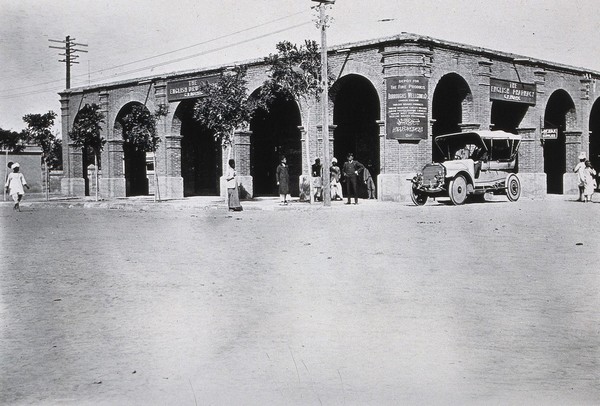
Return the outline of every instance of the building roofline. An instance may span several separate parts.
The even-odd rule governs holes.
[[[443,48],[484,55],[491,58],[509,60],[524,65],[529,65],[552,69],[596,76],[600,77],[600,71],[593,70],[512,53],[448,41],[411,33],[403,32],[396,35],[361,41],[340,44],[328,47],[328,53],[334,53],[345,50],[361,49],[395,43],[413,43],[427,46]],[[224,69],[233,66],[256,66],[264,63],[264,57],[221,64],[202,68],[168,72],[156,75],[151,75],[133,79],[126,79],[118,81],[95,84],[62,90],[59,94],[64,95],[76,93],[83,93],[90,90],[119,87],[151,81],[155,81],[188,77],[195,74],[201,74],[207,76],[211,74],[217,74]]]

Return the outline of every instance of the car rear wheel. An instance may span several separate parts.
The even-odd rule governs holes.
[[[453,204],[460,205],[464,203],[467,197],[467,183],[465,177],[461,175],[457,175],[454,179],[450,181],[448,190],[449,192],[449,196]]]
[[[514,202],[518,200],[520,196],[521,192],[521,185],[518,176],[514,174],[511,174],[507,176],[505,183],[506,189],[506,194],[509,201]]]
[[[413,202],[415,205],[420,206],[424,205],[427,201],[428,197],[426,194],[419,192],[416,188],[412,187],[411,188],[411,198]]]

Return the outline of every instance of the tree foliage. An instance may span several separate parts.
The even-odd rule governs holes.
[[[106,142],[106,141],[101,134],[102,128],[101,124],[104,123],[104,114],[100,110],[100,106],[94,103],[86,105],[78,111],[72,130],[69,132],[69,136],[74,146],[78,148],[92,148],[97,157],[99,156]]]
[[[155,152],[160,142],[160,138],[157,134],[156,126],[158,117],[165,113],[161,110],[157,111],[154,115],[144,106],[140,105],[133,105],[130,112],[124,116],[122,122],[124,138],[126,142],[133,146],[136,150],[146,152]]]
[[[312,98],[319,100],[322,91],[321,64],[319,48],[316,42],[311,40],[306,40],[303,45],[299,46],[288,41],[283,41],[276,44],[277,53],[264,58],[264,62],[269,66],[269,78],[262,87],[261,97],[265,100],[272,99],[277,93],[301,103],[305,103]]]
[[[5,130],[0,128],[0,149],[9,151],[17,153],[23,151],[26,147],[25,143],[27,138],[25,131],[17,132],[9,130]]]
[[[205,82],[201,85],[201,89],[205,96],[198,99],[194,105],[194,118],[212,132],[216,140],[224,144],[231,145],[235,130],[249,123],[256,108],[260,105],[260,101],[249,97],[247,92],[246,69],[241,67],[236,67],[231,71],[223,72],[216,82]]]
[[[42,148],[42,158],[47,165],[54,159],[60,159],[56,157],[53,158],[53,154],[56,150],[57,137],[51,132],[51,128],[54,124],[56,113],[52,111],[50,111],[44,114],[28,114],[23,117],[23,121],[27,124],[27,128],[25,130],[27,141],[39,146]]]

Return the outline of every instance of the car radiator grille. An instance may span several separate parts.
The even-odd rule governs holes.
[[[444,171],[442,166],[438,164],[434,164],[430,165],[426,165],[423,169],[423,184],[432,187],[437,187],[439,182],[436,176],[441,175],[443,179],[443,173]]]

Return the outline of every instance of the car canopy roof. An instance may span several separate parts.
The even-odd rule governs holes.
[[[468,144],[472,144],[484,151],[488,151],[489,142],[484,142],[489,140],[493,142],[505,140],[514,145],[514,151],[515,153],[522,138],[520,135],[510,133],[500,130],[493,131],[489,130],[483,130],[479,131],[474,131],[455,133],[440,135],[435,138],[435,142],[439,149],[446,155],[452,153],[463,146]]]

